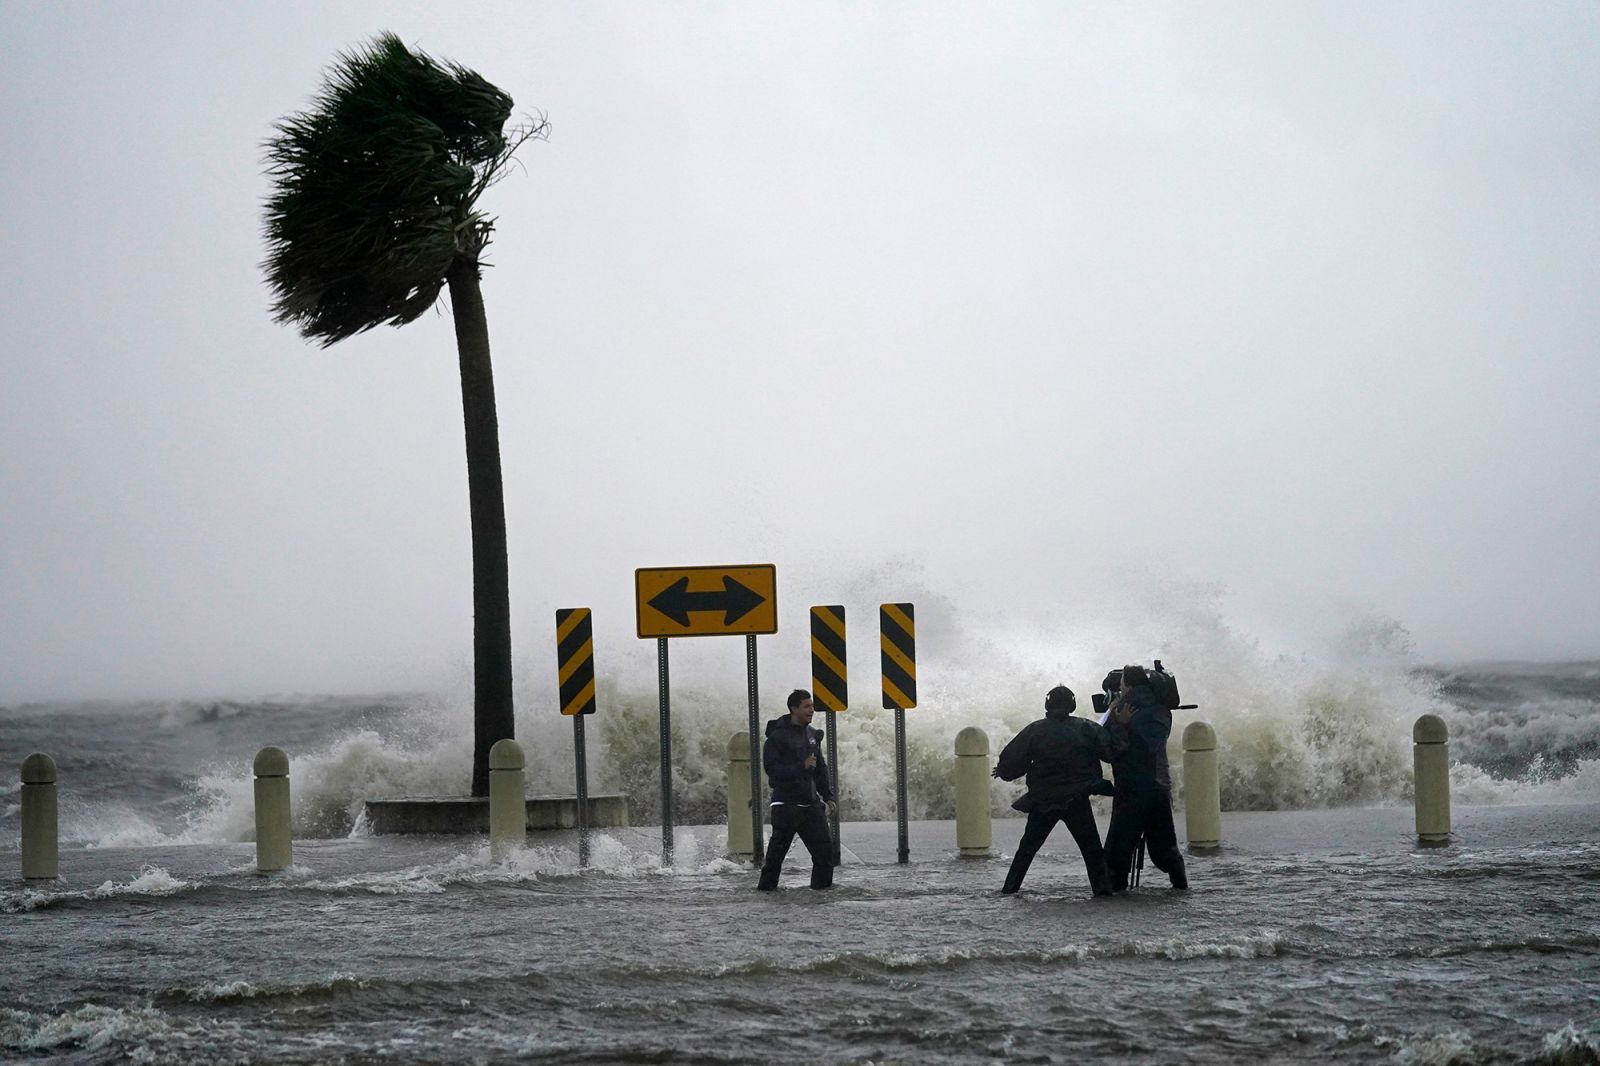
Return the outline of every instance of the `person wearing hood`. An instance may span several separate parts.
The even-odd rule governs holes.
[[[1109,706],[1106,727],[1112,738],[1114,755],[1115,795],[1105,844],[1106,858],[1113,889],[1119,892],[1127,890],[1137,843],[1142,835],[1152,863],[1168,875],[1174,889],[1188,888],[1184,861],[1178,848],[1172,811],[1170,769],[1166,748],[1172,725],[1171,707],[1177,706],[1175,686],[1167,687],[1171,677],[1162,674],[1163,691],[1158,692],[1155,681],[1141,665],[1128,665],[1121,670],[1120,691]]]
[[[992,776],[1010,781],[1026,776],[1027,792],[1012,805],[1028,815],[1027,824],[1001,891],[1011,895],[1018,891],[1033,859],[1058,821],[1064,822],[1080,850],[1094,895],[1111,895],[1104,852],[1088,796],[1110,793],[1110,787],[1102,775],[1100,763],[1111,761],[1110,739],[1101,725],[1072,715],[1076,707],[1075,695],[1066,686],[1056,686],[1045,698],[1046,717],[1028,725],[1003,748]]]
[[[795,836],[800,836],[812,859],[811,884],[812,889],[830,888],[833,880],[832,849],[826,815],[834,808],[834,797],[821,748],[823,732],[809,726],[814,714],[814,700],[808,691],[797,688],[787,699],[788,714],[768,722],[762,762],[769,782],[772,832],[761,871],[757,889],[769,891],[777,888],[782,865]]]

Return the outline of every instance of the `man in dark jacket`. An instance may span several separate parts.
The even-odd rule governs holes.
[[[1026,826],[1001,893],[1017,893],[1033,859],[1058,820],[1064,822],[1079,847],[1093,892],[1098,896],[1111,894],[1103,850],[1088,796],[1108,791],[1100,766],[1111,759],[1109,737],[1098,724],[1071,716],[1076,706],[1074,694],[1064,686],[1056,686],[1045,698],[1046,717],[1025,727],[1002,751],[993,775],[1009,781],[1026,775],[1027,793],[1012,805],[1028,814]]]
[[[758,885],[759,890],[776,890],[784,859],[796,835],[800,837],[812,859],[811,888],[830,888],[833,875],[832,850],[826,815],[835,805],[828,772],[821,750],[822,731],[810,727],[815,708],[810,692],[796,689],[787,699],[788,714],[768,722],[762,760],[770,788],[772,836],[767,847]]]
[[[1169,875],[1173,888],[1187,889],[1185,866],[1177,845],[1171,806],[1171,778],[1166,748],[1172,724],[1166,685],[1159,692],[1144,667],[1130,664],[1121,670],[1121,689],[1111,704],[1105,725],[1112,738],[1115,796],[1104,849],[1113,890],[1126,891],[1137,841],[1143,836],[1153,865]]]

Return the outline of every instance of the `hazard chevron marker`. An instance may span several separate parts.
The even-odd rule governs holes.
[[[917,705],[914,606],[909,603],[880,605],[880,637],[882,668],[882,704],[885,709],[910,709]]]
[[[556,626],[560,710],[563,715],[593,714],[597,710],[591,610],[587,608],[557,609]]]

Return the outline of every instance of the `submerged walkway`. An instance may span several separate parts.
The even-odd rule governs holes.
[[[1208,861],[1301,856],[1405,856],[1418,850],[1409,806],[1273,812],[1225,812],[1221,850],[1190,858],[1191,877],[1204,878]],[[16,848],[0,850],[0,882],[7,896],[26,891],[91,890],[108,881],[124,884],[153,871],[177,881],[254,872],[254,844],[245,842],[118,848],[62,848],[60,859],[61,881],[24,883],[18,875]],[[293,877],[330,878],[460,862],[486,863],[486,838],[418,835],[295,840]],[[1600,803],[1564,805],[1457,806],[1452,844],[1445,852],[1504,847],[1554,846],[1600,841]],[[1026,822],[1022,818],[995,819],[990,858],[962,859],[956,851],[954,821],[914,821],[908,827],[911,864],[999,864],[1010,859]],[[648,872],[660,869],[660,827],[648,826],[594,830],[594,867]],[[841,833],[843,865],[895,865],[897,848],[896,822],[844,822]],[[683,873],[706,869],[724,861],[725,826],[679,826],[673,871]],[[577,831],[561,830],[529,833],[530,862],[550,874],[576,873]],[[1039,862],[1079,862],[1071,836],[1059,825],[1041,852]],[[797,841],[785,866],[792,872],[805,866],[805,849]]]

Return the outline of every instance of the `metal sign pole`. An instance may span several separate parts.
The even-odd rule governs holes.
[[[663,865],[670,866],[673,861],[672,781],[671,756],[669,674],[668,659],[668,638],[659,638],[658,642],[661,780],[661,809]]]
[[[830,785],[835,801],[830,823],[832,838],[831,859],[836,867],[841,861],[840,822],[840,800],[837,739],[838,713],[848,709],[848,677],[846,647],[846,613],[843,605],[820,605],[811,607],[810,624],[812,671],[811,683],[815,705],[827,712],[827,759]]]
[[[579,866],[584,867],[588,866],[590,855],[589,824],[587,802],[587,778],[584,716],[580,714],[573,716],[574,728],[574,744],[576,771],[576,784],[577,826],[579,833]]]
[[[761,784],[762,766],[759,735],[760,724],[756,648],[756,636],[751,634],[747,636],[747,675],[748,679],[751,786],[752,860],[755,865],[762,865],[764,858],[764,849],[762,815],[763,810]]]
[[[562,714],[573,717],[576,796],[576,823],[579,839],[579,867],[587,866],[589,859],[589,822],[585,730],[584,718],[596,711],[596,681],[595,677],[592,614],[588,608],[568,608],[555,611],[557,653],[559,706]]]
[[[917,705],[915,633],[915,609],[912,603],[880,605],[880,637],[884,709],[894,709],[895,721],[896,792],[898,829],[898,861],[903,864],[909,862],[907,811],[907,760],[904,711]]]
[[[898,862],[904,864],[909,862],[907,802],[907,764],[904,708],[895,707],[896,791],[898,839]]]
[[[841,865],[840,810],[839,799],[841,795],[839,787],[837,743],[837,713],[831,710],[827,712],[827,756],[831,791],[835,797],[834,806],[831,816],[832,844],[832,861],[835,866]]]
[[[760,743],[755,634],[777,632],[776,567],[773,563],[738,566],[648,567],[635,569],[635,598],[637,633],[640,639],[657,638],[660,682],[661,759],[663,860],[670,865],[673,853],[671,772],[670,699],[668,688],[668,639],[693,636],[746,635],[749,679],[753,841],[753,859],[759,864],[763,859]]]

